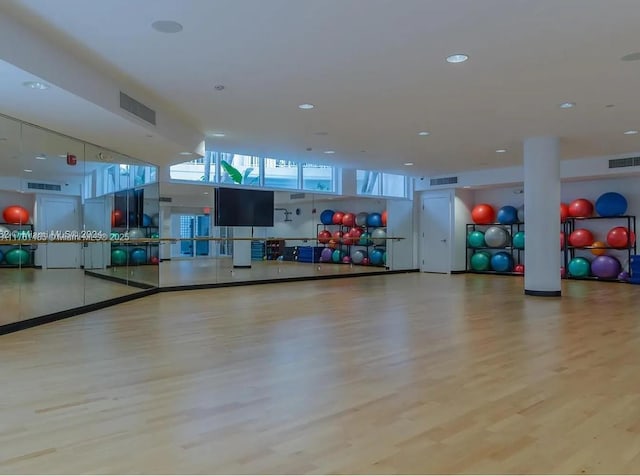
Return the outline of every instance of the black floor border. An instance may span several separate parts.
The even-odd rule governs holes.
[[[123,284],[145,290],[150,289],[156,289],[157,287],[149,284],[128,280],[114,276],[105,275],[103,274],[85,270],[84,273],[89,276],[121,284]]]
[[[525,295],[539,297],[561,297],[561,292],[560,290],[554,291],[543,291],[531,290],[525,289],[524,292]]]

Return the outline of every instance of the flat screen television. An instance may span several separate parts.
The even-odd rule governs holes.
[[[274,191],[238,189],[230,188],[215,188],[214,215],[214,222],[215,226],[243,226],[270,227],[274,226]]]

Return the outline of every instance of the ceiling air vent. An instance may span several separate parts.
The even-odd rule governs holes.
[[[458,177],[454,176],[455,177],[448,177],[436,178],[430,179],[430,185],[433,186],[442,185],[457,184],[458,182]]]
[[[290,199],[304,199],[306,195],[305,193],[291,193],[290,195]]]
[[[172,197],[161,197],[163,196],[159,197],[159,202],[172,202]]]
[[[640,166],[640,157],[632,157],[630,158],[613,159],[609,160],[609,169],[627,167]]]
[[[27,184],[27,188],[30,189],[38,190],[55,191],[61,191],[61,185],[55,184],[40,183],[28,182]]]
[[[149,123],[155,126],[156,124],[156,112],[140,102],[132,98],[126,94],[120,91],[120,107],[125,110],[132,114]]]

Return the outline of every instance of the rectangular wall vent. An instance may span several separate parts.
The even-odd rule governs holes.
[[[161,197],[163,196],[159,197],[159,202],[172,202],[172,197]]]
[[[629,158],[613,159],[609,160],[609,169],[615,168],[630,167],[636,166],[640,166],[640,157],[633,157]]]
[[[459,177],[456,176],[452,177],[448,177],[436,178],[430,179],[430,185],[433,186],[440,185],[457,184],[458,182],[458,178]]]
[[[290,195],[290,199],[304,199],[306,195],[305,193],[291,193]]]
[[[132,114],[149,123],[155,126],[156,124],[156,112],[150,108],[138,101],[132,98],[126,94],[120,91],[120,107],[125,110]]]
[[[30,189],[38,190],[55,191],[61,191],[61,185],[53,184],[40,183],[28,182],[27,186],[29,190]]]

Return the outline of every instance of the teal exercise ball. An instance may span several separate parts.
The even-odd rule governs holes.
[[[569,263],[568,267],[569,275],[575,277],[589,277],[591,269],[591,265],[589,261],[585,258],[581,257],[577,257],[572,259]]]
[[[491,269],[491,255],[487,252],[481,251],[473,254],[470,261],[471,269],[475,271],[487,271]]]
[[[470,232],[468,236],[468,245],[472,248],[478,248],[486,246],[483,232],[478,230],[473,230],[475,231]]]
[[[332,262],[335,263],[341,263],[344,256],[344,252],[341,250],[334,250],[332,254]]]
[[[128,259],[128,255],[125,250],[120,248],[112,249],[111,258],[111,264],[117,266],[123,266],[127,264]]]
[[[6,253],[5,258],[6,263],[10,265],[17,266],[23,266],[29,263],[30,255],[27,251],[21,248],[14,248]]]
[[[525,247],[525,233],[522,231],[518,231],[513,237],[513,247],[517,249],[524,249]]]

